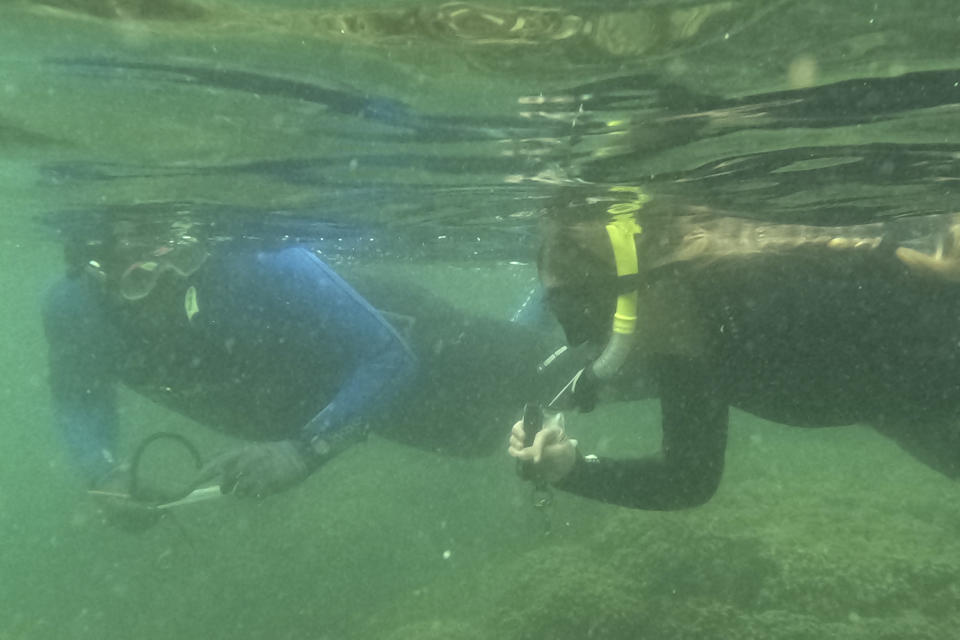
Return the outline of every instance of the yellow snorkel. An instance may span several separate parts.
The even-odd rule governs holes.
[[[606,227],[614,255],[617,278],[638,274],[638,262],[635,237],[642,232],[642,227],[636,222],[635,214],[649,198],[639,187],[612,187],[611,191],[632,193],[635,197],[631,201],[614,204],[607,211],[613,219]],[[608,380],[619,370],[633,346],[637,320],[638,295],[636,289],[618,295],[616,310],[613,319],[611,338],[604,350],[591,366],[594,374],[601,380]]]
[[[558,408],[570,401],[582,411],[590,411],[595,404],[600,385],[612,379],[622,366],[632,349],[635,339],[638,310],[638,291],[634,289],[619,295],[613,319],[611,337],[601,353],[590,365],[579,371],[569,383],[547,405],[551,408]],[[638,274],[639,268],[635,239],[643,230],[636,220],[636,214],[649,198],[639,187],[619,186],[611,188],[612,192],[624,192],[634,195],[630,201],[613,204],[606,210],[612,219],[606,227],[614,257],[618,279]]]

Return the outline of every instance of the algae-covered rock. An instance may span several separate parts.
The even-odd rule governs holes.
[[[459,622],[401,625],[410,638],[434,638],[433,629],[448,628],[450,638],[494,637],[509,640],[602,638],[608,640],[655,638],[678,640],[875,640],[931,640],[952,637],[960,622],[960,544],[938,537],[936,525],[863,508],[857,512],[824,501],[749,508],[724,505],[676,514],[613,510],[584,536],[561,539],[507,555],[482,570],[457,576],[455,589],[449,584],[433,585],[431,601],[418,600],[423,612],[443,610]],[[941,545],[906,543],[918,536],[941,540]],[[875,522],[885,522],[886,530],[878,533]]]
[[[468,623],[463,621],[444,619],[437,619],[412,623],[398,628],[384,638],[384,640],[485,640],[486,638],[481,629],[476,628]]]
[[[756,606],[767,583],[776,578],[781,568],[767,555],[762,541],[751,535],[732,536],[697,528],[697,520],[661,515],[660,521],[637,522],[633,514],[624,512],[612,518],[599,536],[600,546],[612,549],[611,563],[622,572],[631,574],[641,585],[645,598],[667,597],[679,600],[702,597],[743,608]]]
[[[500,599],[494,603],[499,613],[494,621],[500,637],[530,640],[548,637],[560,640],[599,637],[619,637],[623,634],[642,630],[649,614],[643,592],[643,583],[627,572],[622,572],[603,555],[594,554],[590,549],[573,546],[551,546],[529,551],[516,560],[515,570]]]
[[[423,586],[418,596],[401,599],[358,638],[384,638],[395,629],[420,630],[407,636],[433,638],[417,624],[437,618],[497,640],[558,639],[647,640],[944,640],[957,637],[960,626],[960,517],[960,497],[954,484],[932,475],[924,476],[893,466],[901,452],[853,435],[829,448],[818,439],[793,444],[792,455],[769,465],[769,454],[735,461],[718,495],[705,506],[679,512],[653,512],[607,507],[558,493],[553,508],[551,534],[506,545],[481,568],[477,565]],[[518,516],[515,526],[524,527],[526,521]]]

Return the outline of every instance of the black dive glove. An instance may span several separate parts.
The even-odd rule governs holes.
[[[306,443],[296,439],[248,445],[219,455],[204,466],[195,478],[194,487],[218,479],[222,494],[262,497],[285,490],[303,481],[319,466],[319,460]]]

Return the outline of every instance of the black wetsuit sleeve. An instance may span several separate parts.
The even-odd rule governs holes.
[[[728,419],[728,405],[718,388],[717,382],[701,362],[675,357],[661,357],[656,363],[660,391],[663,435],[660,455],[644,458],[619,460],[603,458],[588,461],[580,457],[574,470],[556,486],[561,489],[583,496],[622,506],[652,510],[675,510],[703,504],[711,498],[719,484],[723,469]]]

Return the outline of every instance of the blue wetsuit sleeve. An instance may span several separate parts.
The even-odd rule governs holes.
[[[278,293],[312,319],[347,355],[348,369],[343,382],[331,402],[304,427],[305,435],[310,436],[338,430],[358,418],[382,408],[412,381],[416,372],[417,362],[409,347],[382,315],[310,250],[300,247],[274,253],[260,253],[260,262],[279,271]]]
[[[65,443],[69,457],[92,485],[113,468],[117,426],[113,364],[106,325],[102,311],[81,278],[61,280],[48,290],[43,303],[43,319],[48,346],[49,382],[52,395],[52,407],[57,428]]]

